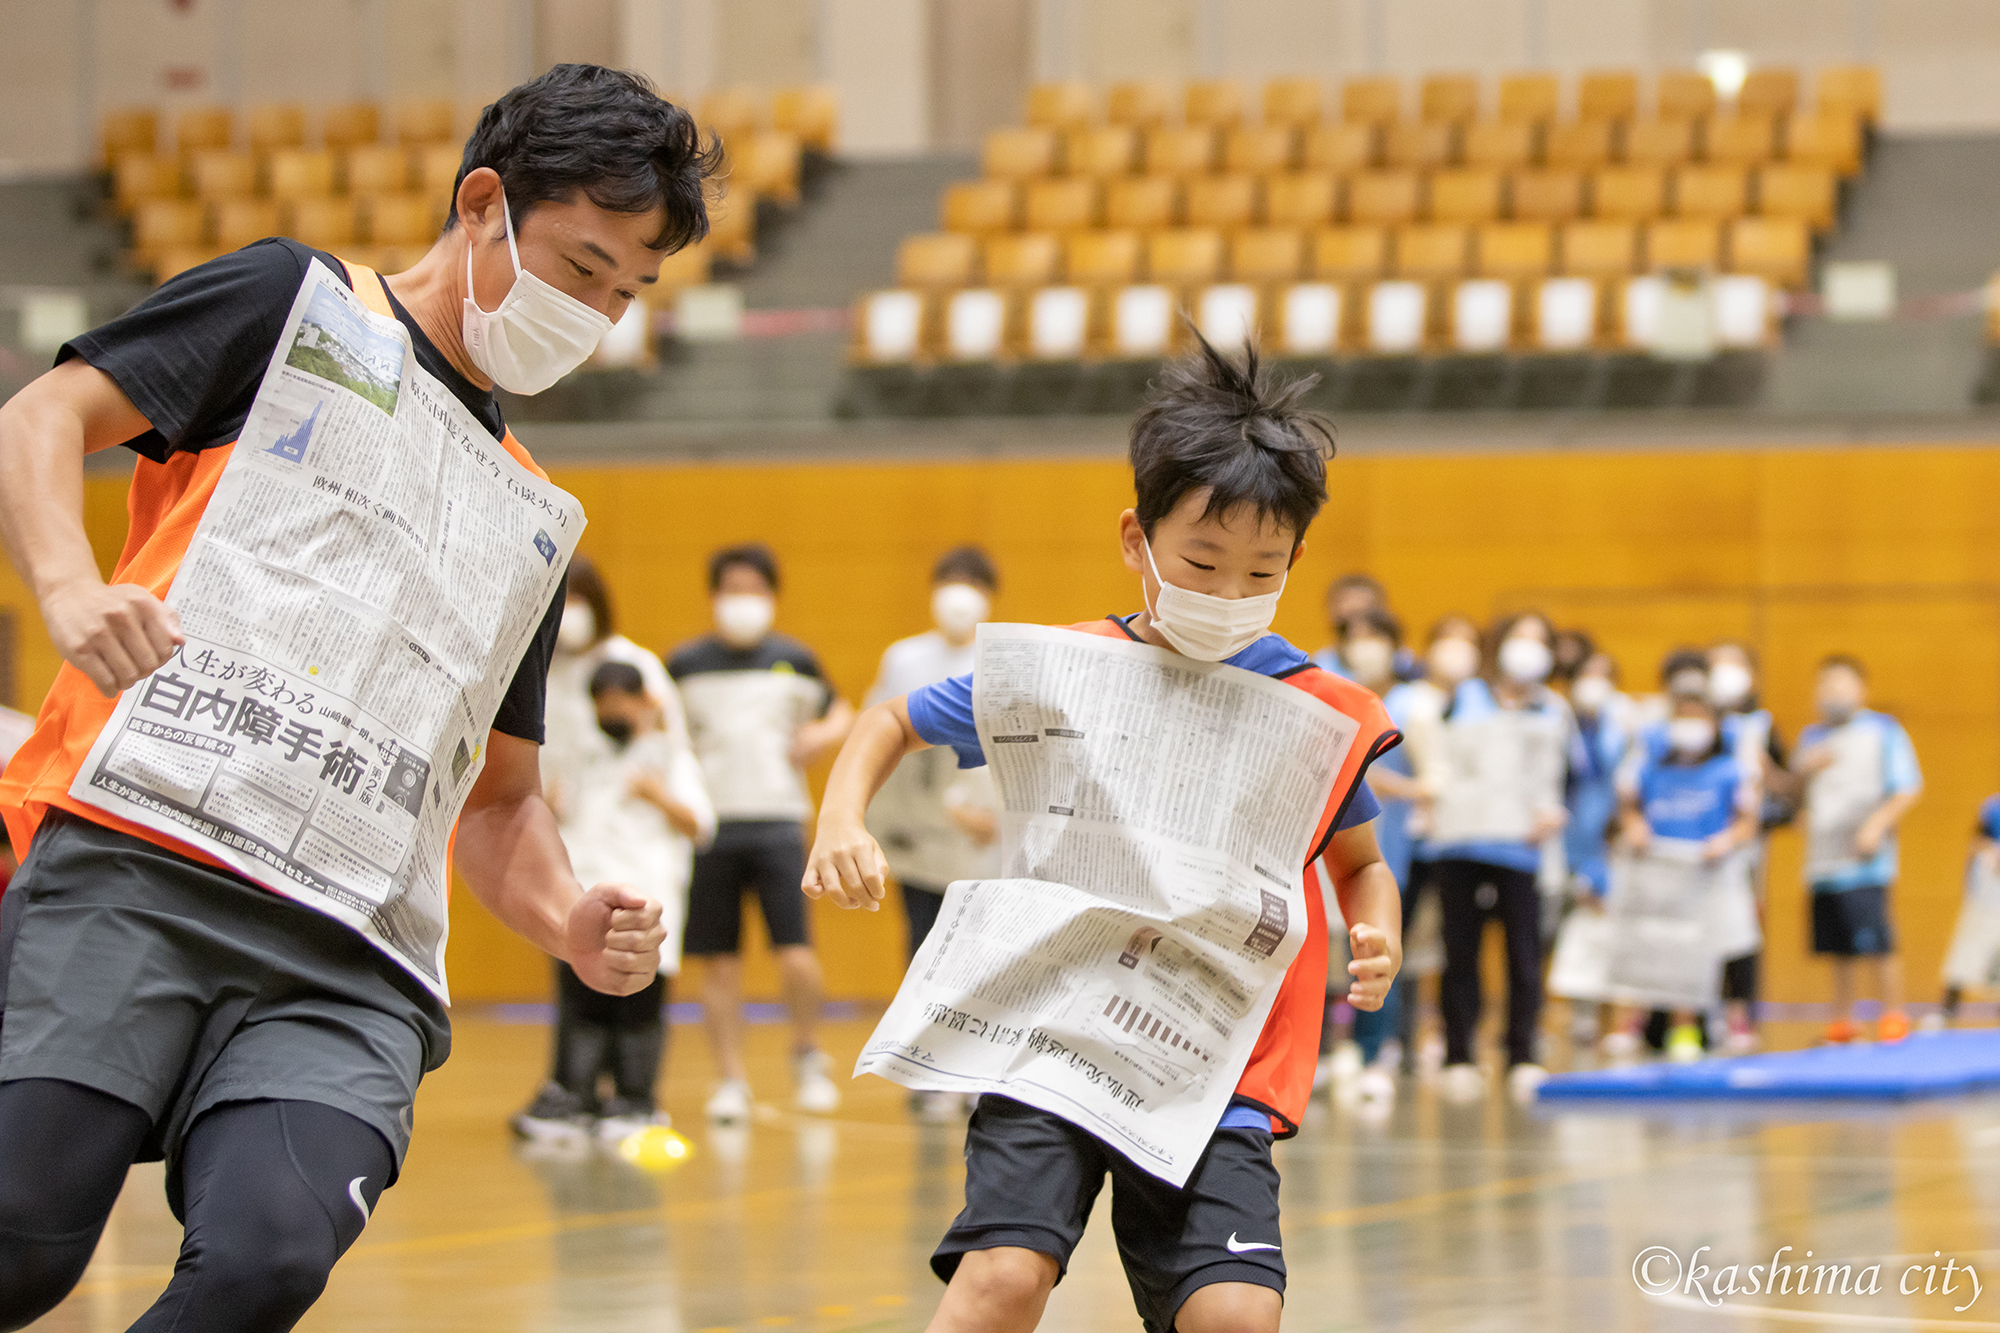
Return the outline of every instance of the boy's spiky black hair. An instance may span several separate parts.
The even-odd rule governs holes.
[[[1253,342],[1246,341],[1241,365],[1220,353],[1198,330],[1191,329],[1197,350],[1167,367],[1133,424],[1129,449],[1137,500],[1136,515],[1146,535],[1190,493],[1207,492],[1202,518],[1221,518],[1246,506],[1260,521],[1271,520],[1289,529],[1296,544],[1326,502],[1326,466],[1336,450],[1332,425],[1300,404],[1319,378],[1281,379],[1262,366]]]

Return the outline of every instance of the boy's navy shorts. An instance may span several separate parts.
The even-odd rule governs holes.
[[[1817,888],[1812,895],[1812,945],[1815,954],[1836,956],[1880,956],[1894,952],[1894,941],[1887,911],[1888,887],[1881,885],[1864,885],[1843,889]]]
[[[1279,1228],[1279,1178],[1270,1154],[1273,1136],[1267,1129],[1219,1128],[1183,1189],[1175,1188],[1141,1169],[1091,1135],[1052,1114],[988,1093],[978,1101],[966,1136],[966,1203],[932,1258],[932,1269],[947,1283],[969,1251],[1018,1246],[1052,1256],[1059,1263],[1059,1279],[1080,1239],[1108,1171],[1113,1184],[1112,1225],[1133,1297],[1148,1333],[1171,1333],[1180,1306],[1200,1287],[1222,1282],[1249,1282],[1284,1293],[1286,1277]]]

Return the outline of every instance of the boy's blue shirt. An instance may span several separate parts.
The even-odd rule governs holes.
[[[1647,749],[1634,783],[1641,812],[1655,836],[1697,842],[1727,831],[1738,815],[1745,774],[1732,746],[1725,740],[1719,753],[1694,764],[1673,762],[1662,723],[1647,731]]]
[[[1837,727],[1820,721],[1807,726],[1800,735],[1799,747],[1802,752],[1827,740],[1843,728],[1863,727],[1878,730],[1881,755],[1878,802],[1921,787],[1922,779],[1917,757],[1907,732],[1895,718],[1873,710],[1861,709]],[[1875,855],[1840,873],[1811,884],[1814,891],[1837,891],[1856,887],[1893,885],[1899,869],[1897,838],[1893,829],[1883,840]]]

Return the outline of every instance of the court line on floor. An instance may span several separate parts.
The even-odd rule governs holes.
[[[1642,1292],[1644,1299],[1655,1304],[1738,1318],[1763,1319],[1785,1322],[1856,1327],[1952,1330],[1956,1333],[2000,1333],[2000,1323],[1908,1316],[1860,1314],[1795,1310],[1759,1305],[1734,1305],[1727,1301],[1714,1305],[1693,1297],[1674,1295],[1658,1295]]]

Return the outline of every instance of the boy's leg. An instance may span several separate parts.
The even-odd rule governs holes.
[[[1855,958],[1851,956],[1837,955],[1832,958],[1833,970],[1833,1000],[1836,1023],[1851,1023],[1855,996]]]
[[[1252,1330],[1276,1332],[1280,1327],[1283,1305],[1282,1294],[1271,1288],[1251,1283],[1225,1282],[1202,1287],[1190,1295],[1177,1314],[1174,1327],[1177,1333],[1248,1333]]]
[[[805,848],[803,827],[787,823],[758,825],[758,841],[748,867],[750,881],[756,891],[767,930],[778,963],[783,996],[793,1027],[792,1051],[795,1057],[817,1050],[817,1027],[822,999],[823,981],[820,965],[810,943],[807,901],[800,888],[805,872]]]
[[[143,1109],[83,1085],[47,1079],[26,1079],[0,1085],[0,1245],[0,1331],[21,1329],[59,1304],[82,1276],[131,1164],[152,1124]]]
[[[389,1144],[368,1123],[329,1106],[299,1100],[226,1103],[201,1116],[186,1135],[179,1165],[185,1236],[173,1278],[155,1305],[132,1326],[132,1333],[174,1333],[195,1328],[207,1333],[270,1333],[290,1329],[320,1295],[332,1266],[361,1233],[396,1164]]]
[[[1509,1066],[1536,1063],[1537,1036],[1543,986],[1541,968],[1540,893],[1533,873],[1495,868],[1492,873],[1495,879],[1508,959],[1508,1027],[1506,1036]]]
[[[1047,1254],[1013,1245],[970,1252],[963,1256],[935,1315],[927,1327],[927,1333],[1027,1333],[1038,1326],[1049,1296],[1062,1273],[1058,1260]]]
[[[732,953],[703,956],[703,990],[704,1024],[719,1076],[726,1082],[743,1081],[747,1076],[743,1055],[744,1031],[741,988],[742,966],[740,955]]]
[[[1449,860],[1438,862],[1432,879],[1440,898],[1445,964],[1440,986],[1442,1014],[1446,1041],[1445,1064],[1473,1063],[1474,1042],[1481,1009],[1480,942],[1486,917],[1475,899],[1484,869],[1470,861]]]
[[[906,883],[900,884],[900,894],[905,912],[907,928],[907,955],[912,962],[933,928],[940,913],[943,899],[942,890],[934,890],[931,886]]]
[[[566,964],[558,962],[558,1023],[556,1083],[581,1100],[584,1110],[593,1113],[597,1110],[599,1076],[610,1064],[613,1038],[605,1003],[610,999],[589,988]]]

